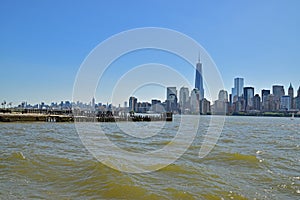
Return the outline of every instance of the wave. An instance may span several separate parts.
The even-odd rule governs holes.
[[[233,165],[231,166],[237,165],[247,167],[258,167],[260,162],[261,162],[260,159],[257,158],[256,155],[252,155],[237,153],[228,153],[222,152],[217,154],[213,153],[209,154],[208,156],[203,159],[203,162],[217,162],[226,165]]]

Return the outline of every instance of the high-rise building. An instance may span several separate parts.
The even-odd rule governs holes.
[[[182,111],[188,108],[189,108],[189,89],[186,87],[181,87],[180,90],[179,98],[179,102],[180,108]]]
[[[160,100],[154,99],[152,99],[151,102],[151,108],[150,110],[156,113],[160,113],[165,112],[165,110]]]
[[[228,111],[228,95],[227,91],[223,90],[220,90],[218,96],[218,100],[215,101],[213,107],[214,108],[213,112],[214,114],[225,115]]]
[[[192,114],[199,114],[200,112],[200,93],[198,89],[196,88],[191,91],[190,105],[190,109]]]
[[[129,111],[132,111],[137,112],[137,105],[138,107],[137,102],[137,98],[136,98],[132,96],[129,98]]]
[[[177,91],[176,87],[167,87],[167,92],[166,96],[167,94],[166,107],[166,111],[168,111],[172,112],[177,111]]]
[[[262,90],[261,95],[262,103],[261,101],[261,106],[263,111],[267,111],[269,109],[268,102],[268,97],[270,94],[270,90]]]
[[[245,103],[245,111],[251,110],[253,106],[254,89],[253,87],[252,87],[244,87],[244,92],[243,92]]]
[[[268,95],[266,102],[267,107],[266,105],[265,110],[266,111],[276,111],[278,110],[277,105],[276,101],[275,103],[275,98],[273,94],[269,94],[271,95]]]
[[[255,110],[260,111],[261,109],[261,99],[259,95],[260,94],[256,94],[253,98],[253,110]]]
[[[167,91],[166,98],[168,100],[175,100],[173,99],[177,98],[177,91],[176,87],[167,87]]]
[[[195,83],[195,89],[196,87],[199,91],[200,96],[200,100],[202,100],[204,97],[204,93],[203,78],[202,67],[202,63],[200,61],[200,57],[199,55],[198,61],[196,65]]]
[[[290,96],[286,95],[284,96],[282,96],[280,102],[280,109],[285,111],[289,111],[290,109],[290,100],[291,102]]]
[[[95,98],[93,96],[91,103],[92,110],[95,110]]]
[[[299,88],[297,92],[297,97],[295,99],[295,108],[299,110],[300,110],[300,85]]]
[[[200,108],[200,114],[202,115],[206,115],[210,113],[211,113],[210,105],[210,101],[209,101],[205,98],[199,101],[201,102],[199,102]]]
[[[242,78],[237,77],[237,78],[234,79],[234,88],[232,88],[232,102],[234,102],[239,98],[237,97],[241,97],[243,94],[244,83],[244,79]]]
[[[291,83],[290,84],[288,91],[288,96],[290,96],[290,109],[294,109],[294,90]]]
[[[272,86],[274,98],[275,111],[278,111],[281,107],[281,97],[285,95],[284,86],[278,85],[274,85]]]
[[[150,110],[151,106],[151,104],[147,102],[138,102],[137,105],[137,111],[140,113],[145,113]]]
[[[228,92],[225,90],[220,90],[218,95],[218,99],[219,101],[228,102]]]
[[[274,85],[272,86],[274,98],[280,100],[281,97],[285,95],[284,86],[276,85]]]
[[[161,104],[161,100],[156,99],[152,99],[151,102],[152,106],[157,104]]]
[[[262,98],[262,103],[264,103],[265,102],[268,95],[270,95],[270,90],[264,90],[263,88],[261,96]]]

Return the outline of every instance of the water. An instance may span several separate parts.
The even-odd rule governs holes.
[[[222,134],[213,150],[205,157],[200,159],[198,155],[203,139],[203,133],[207,128],[209,118],[207,115],[201,121],[199,132],[192,144],[182,157],[172,164],[155,172],[138,174],[130,174],[111,169],[97,161],[83,145],[76,131],[74,124],[64,123],[0,123],[0,199],[273,199],[300,199],[300,119],[255,117],[227,117]],[[95,124],[103,127],[111,140],[124,149],[136,152],[150,151],[164,146],[175,136],[178,125],[176,118],[174,122],[166,123],[164,129],[150,140],[146,138],[127,137],[112,123]],[[156,122],[142,122],[137,126],[144,126],[150,129],[157,126]],[[193,116],[184,116],[189,117],[193,120]]]

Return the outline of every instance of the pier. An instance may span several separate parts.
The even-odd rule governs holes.
[[[72,122],[74,121],[72,116],[64,115],[54,115],[40,114],[36,114],[28,113],[30,114],[14,113],[0,113],[0,122]]]
[[[71,110],[66,111],[62,111],[56,110],[57,111],[41,110],[20,110],[4,109],[0,109],[0,122],[116,122],[123,121],[140,122],[163,121],[173,121],[173,113],[169,112],[165,113],[154,114],[140,113],[123,113],[116,115],[111,111],[95,113],[87,113],[79,115],[77,114],[74,115]]]

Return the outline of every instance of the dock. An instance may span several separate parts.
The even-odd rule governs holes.
[[[74,120],[72,116],[64,115],[58,115],[42,114],[28,113],[24,114],[20,113],[0,113],[0,122],[73,122]]]
[[[0,114],[0,122],[119,122],[123,121],[140,122],[163,121],[173,121],[172,113],[168,113],[152,114],[139,113],[116,116],[109,114],[108,115],[104,114],[98,115],[100,114],[95,114],[86,116],[84,115],[80,116],[80,115],[75,116],[71,114],[64,114],[42,113],[34,113],[14,112],[5,112]]]

